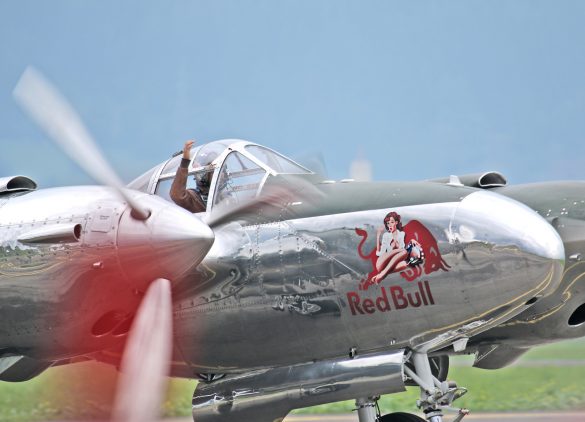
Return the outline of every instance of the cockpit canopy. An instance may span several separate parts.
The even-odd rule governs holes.
[[[220,204],[229,206],[238,204],[259,195],[268,177],[283,174],[313,174],[309,170],[290,159],[268,148],[247,141],[231,139],[217,141],[195,147],[191,151],[191,162],[188,168],[189,175],[187,188],[199,191],[207,202],[207,211]],[[179,154],[153,169],[130,184],[130,187],[156,194],[170,201],[170,189],[183,155]]]

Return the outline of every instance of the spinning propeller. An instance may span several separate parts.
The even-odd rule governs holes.
[[[172,307],[170,279],[176,278],[199,263],[206,255],[214,241],[213,229],[228,222],[239,221],[256,222],[260,219],[273,219],[287,215],[294,215],[295,207],[304,203],[318,201],[323,194],[310,182],[300,177],[292,183],[278,181],[264,188],[261,196],[236,205],[217,206],[202,220],[179,207],[158,198],[125,188],[121,180],[102,154],[76,112],[55,87],[33,68],[27,68],[14,90],[15,100],[67,155],[99,183],[111,187],[125,202],[132,212],[124,212],[119,220],[117,239],[118,261],[135,290],[146,290],[129,333],[121,364],[122,376],[118,384],[113,415],[114,421],[135,422],[153,421],[157,419],[172,352]]]
[[[79,116],[57,89],[46,80],[40,72],[30,66],[25,70],[13,92],[15,98],[18,103],[45,132],[49,135],[66,154],[93,178],[100,183],[115,188],[133,210],[133,216],[143,221],[149,217],[149,211],[136,202],[123,188],[124,184],[106,160],[82,122]]]
[[[113,417],[115,421],[133,422],[156,421],[165,389],[172,349],[172,314],[171,283],[162,277],[151,283],[153,278],[168,274],[178,276],[201,261],[213,244],[214,236],[208,225],[186,211],[174,205],[125,188],[121,180],[105,159],[78,115],[63,96],[35,69],[27,68],[13,92],[16,101],[71,159],[97,181],[114,189],[132,211],[123,215],[120,221],[118,245],[121,264],[132,280],[149,280],[145,295],[141,302],[128,337],[121,365],[122,375],[117,388]],[[141,290],[144,286],[142,282],[134,287]],[[162,274],[152,274],[153,269]]]
[[[121,365],[122,371],[122,377],[119,383],[113,413],[113,420],[117,422],[140,422],[152,420],[159,410],[160,399],[165,393],[165,378],[168,374],[168,363],[171,359],[172,331],[172,313],[171,290],[169,281],[164,279],[158,279],[150,287],[140,307],[133,324]]]

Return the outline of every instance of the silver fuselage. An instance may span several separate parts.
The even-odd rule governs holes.
[[[532,347],[550,342],[581,337],[585,335],[585,182],[567,181],[565,182],[550,182],[511,186],[495,189],[496,192],[524,203],[536,211],[551,224],[563,239],[566,263],[561,282],[555,292],[504,324],[478,335],[469,344],[469,352],[477,351],[479,356],[485,356],[476,366],[495,369],[508,365]]]
[[[563,245],[555,229],[525,206],[498,195],[463,187],[419,182],[415,183],[378,183],[322,185],[320,201],[287,202],[276,212],[267,213],[261,205],[214,228],[215,242],[201,263],[184,272],[186,258],[198,264],[197,247],[188,248],[155,228],[170,225],[178,234],[192,225],[185,211],[156,197],[137,193],[154,207],[178,213],[184,221],[162,218],[140,236],[142,226],[128,218],[127,206],[107,188],[79,187],[53,189],[0,197],[0,350],[5,354],[18,354],[45,361],[56,361],[84,355],[115,363],[127,332],[107,323],[107,315],[130,319],[148,282],[159,276],[173,280],[175,341],[173,374],[188,377],[200,372],[226,372],[287,365],[344,356],[353,348],[360,353],[406,348],[433,351],[496,326],[528,308],[533,301],[556,291],[564,258]],[[402,215],[403,222],[417,221],[426,227],[437,245],[427,245],[426,259],[440,259],[442,265],[408,282],[399,272],[390,274],[378,284],[363,285],[376,262],[362,257],[376,250],[376,232],[390,210]],[[72,243],[23,244],[16,239],[42,226],[67,223],[82,225],[80,240]]]

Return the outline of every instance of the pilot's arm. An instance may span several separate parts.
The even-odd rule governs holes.
[[[196,191],[186,188],[188,173],[188,168],[190,161],[190,150],[195,141],[187,141],[184,146],[183,151],[183,157],[180,165],[177,171],[171,187],[170,194],[171,199],[178,205],[194,213],[206,211],[206,205],[202,198]]]

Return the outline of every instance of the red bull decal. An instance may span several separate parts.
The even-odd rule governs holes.
[[[372,270],[365,279],[361,279],[359,290],[366,290],[372,285],[378,284],[390,274],[398,272],[405,279],[410,282],[420,277],[423,273],[427,275],[438,270],[448,271],[449,267],[441,256],[436,239],[426,227],[417,220],[412,220],[403,226],[401,216],[393,211],[387,214],[383,221],[383,225],[378,228],[376,236],[376,247],[368,253],[363,252],[363,247],[368,237],[368,231],[356,228],[356,234],[362,238],[357,249],[361,258],[370,261],[372,265]]]
[[[396,285],[388,287],[381,286],[380,293],[377,297],[363,299],[358,292],[348,292],[347,295],[349,306],[352,315],[359,315],[372,314],[376,312],[388,312],[392,310],[399,310],[409,308],[417,308],[423,306],[429,306],[435,304],[428,280],[417,283],[418,291],[407,292],[400,286]]]

